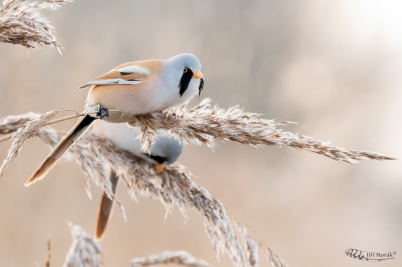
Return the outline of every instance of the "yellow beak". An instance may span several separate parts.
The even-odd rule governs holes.
[[[201,72],[197,72],[193,74],[193,78],[199,79],[203,77],[202,73]]]

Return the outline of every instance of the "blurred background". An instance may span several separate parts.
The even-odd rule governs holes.
[[[196,105],[202,98],[210,97],[222,107],[241,106],[247,111],[265,113],[264,118],[297,121],[299,125],[285,126],[287,130],[325,140],[348,149],[364,149],[402,158],[401,122],[402,106],[402,2],[394,0],[298,0],[224,0],[185,1],[88,0],[73,2],[58,10],[44,14],[57,29],[56,35],[65,49],[61,57],[56,50],[47,47],[28,53],[24,47],[0,43],[0,117],[32,111],[39,113],[59,109],[82,110],[87,92],[76,87],[124,62],[153,58],[168,58],[182,52],[194,53],[201,61],[206,83],[200,98],[191,103]],[[255,149],[234,143],[219,143],[213,152],[205,146],[187,146],[180,160],[196,177],[195,182],[208,190],[245,223],[290,266],[402,266],[402,167],[400,161],[388,162],[365,161],[356,165],[342,164],[318,155],[286,148]],[[42,181],[28,188],[22,186],[50,150],[39,139],[30,139],[0,181],[0,265],[5,266],[44,266],[47,237],[52,234],[52,266],[61,266],[71,242],[67,221],[72,221],[92,233],[101,192],[96,186],[92,186],[93,200],[88,199],[84,189],[83,176],[77,165],[66,161],[59,165]],[[119,196],[127,211],[127,224],[116,209],[105,238],[102,242],[105,266],[125,266],[131,258],[157,253],[163,250],[185,249],[197,257],[204,258],[215,266],[233,266],[225,254],[217,260],[199,214],[189,208],[187,221],[177,209],[165,220],[165,210],[159,201],[140,198],[138,204],[130,199],[125,188],[120,186]],[[347,257],[343,252],[348,248],[385,253],[397,251],[396,259],[378,263],[368,263]],[[10,142],[0,143],[0,154],[4,159]],[[65,131],[75,122],[71,121],[55,126]],[[270,266],[261,254],[260,266]]]

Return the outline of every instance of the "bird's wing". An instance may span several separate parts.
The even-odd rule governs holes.
[[[97,118],[86,115],[85,117],[78,121],[74,127],[68,132],[38,168],[33,175],[29,178],[25,184],[26,187],[45,177],[46,175],[60,159],[68,150],[89,128]]]
[[[96,240],[101,240],[104,236],[108,223],[112,214],[114,201],[108,198],[108,196],[104,193],[102,197],[99,209],[97,222],[95,230],[95,236]],[[114,194],[116,193],[119,180],[119,179],[116,174],[112,171],[111,170],[110,176],[110,180],[112,184],[112,190]]]
[[[152,75],[151,70],[146,67],[140,65],[150,65],[145,62],[130,62],[132,63],[127,63],[119,66],[106,73],[87,83],[77,89],[82,89],[88,87],[96,85],[110,85],[125,84],[125,85],[129,84],[133,85],[142,83],[145,80]]]

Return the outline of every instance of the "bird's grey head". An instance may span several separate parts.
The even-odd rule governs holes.
[[[185,93],[189,86],[190,82],[195,82],[196,79],[198,90],[198,94],[200,94],[203,88],[204,84],[204,80],[203,76],[201,72],[201,64],[197,57],[191,54],[187,53],[183,53],[175,56],[165,61],[175,72],[175,76],[180,77],[178,84],[179,92],[180,97]]]
[[[159,163],[164,165],[168,165],[173,163],[178,159],[181,154],[183,150],[183,145],[176,140],[175,139],[164,136],[158,136],[155,143],[152,145],[151,149],[151,153],[150,155],[146,154],[146,155]]]

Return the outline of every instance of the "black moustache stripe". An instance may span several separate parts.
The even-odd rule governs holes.
[[[180,89],[179,94],[181,98],[182,96],[187,89],[192,78],[193,74],[193,72],[189,69],[187,69],[187,72],[183,73],[183,74],[180,81],[179,86]]]
[[[200,81],[199,90],[199,94],[200,96],[202,89],[203,91],[204,83],[204,78],[201,78]]]
[[[146,153],[144,153],[142,154],[154,160],[160,164],[164,164],[163,163],[168,160],[166,159],[168,158],[159,156],[155,155],[150,154],[152,155],[150,155]]]

